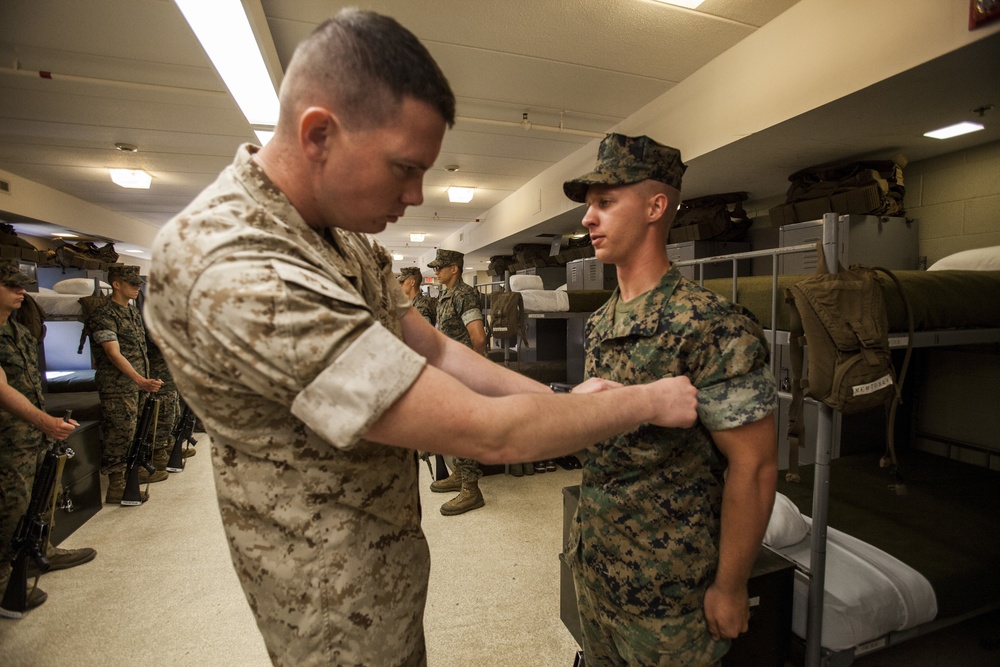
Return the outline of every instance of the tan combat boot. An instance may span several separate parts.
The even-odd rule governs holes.
[[[157,471],[165,471],[169,462],[171,451],[170,449],[164,449],[155,451],[152,459],[152,463]]]
[[[443,504],[440,510],[443,515],[448,516],[461,514],[484,506],[485,502],[478,486],[478,480],[474,480],[470,482],[463,482],[461,490],[458,496]]]
[[[139,483],[143,484],[161,482],[169,478],[168,473],[164,470],[157,469],[151,474],[147,472],[143,467],[139,471]]]
[[[448,477],[444,479],[432,482],[430,486],[431,491],[440,493],[461,491],[462,487],[462,483],[460,471],[453,469]]]
[[[125,473],[123,469],[118,471],[109,471],[108,475],[109,481],[105,499],[105,503],[119,505],[123,497],[125,488]],[[142,489],[140,496],[142,502],[146,502],[149,497],[148,491]]]

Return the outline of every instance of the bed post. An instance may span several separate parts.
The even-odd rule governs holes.
[[[815,456],[812,513],[811,546],[806,641],[806,667],[819,667],[821,663],[821,648],[823,605],[825,582],[830,465],[833,443],[833,409],[822,402],[818,402],[817,436],[815,450]],[[827,271],[834,274],[838,269],[838,238],[839,216],[835,213],[826,213],[823,219],[823,234],[822,249]]]

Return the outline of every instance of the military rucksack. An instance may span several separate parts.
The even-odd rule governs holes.
[[[46,329],[44,322],[45,320],[45,315],[44,311],[34,298],[26,292],[21,307],[11,312],[11,319],[24,326],[40,345],[45,337]]]
[[[81,305],[83,326],[77,352],[77,354],[82,354],[87,337],[92,334],[93,319],[110,303],[111,297],[106,295],[93,295],[80,298],[79,301]]]
[[[500,341],[508,345],[517,342],[518,338],[527,345],[526,319],[522,296],[519,292],[505,291],[493,295],[490,304],[490,334],[494,340]]]
[[[849,270],[839,266],[836,274],[826,272],[825,262],[820,258],[817,273],[790,286],[786,291],[790,320],[789,347],[792,375],[788,430],[789,452],[789,480],[798,481],[798,448],[803,441],[803,396],[807,395],[843,413],[854,413],[885,405],[887,423],[886,452],[881,463],[897,478],[897,492],[905,492],[898,475],[898,464],[893,442],[893,424],[912,347],[913,318],[909,303],[896,275],[879,267],[852,266]],[[875,272],[883,272],[892,279],[901,294],[909,322],[908,343],[898,379],[893,366],[888,336],[889,324],[881,288]],[[803,378],[803,345],[809,345],[807,377]]]

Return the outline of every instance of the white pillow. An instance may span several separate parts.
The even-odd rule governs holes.
[[[39,287],[37,293],[41,295],[53,295],[58,293],[50,288],[43,287]]]
[[[766,532],[763,541],[765,545],[775,549],[779,549],[796,544],[803,540],[809,532],[809,526],[804,519],[798,509],[792,501],[781,493],[776,493],[775,502]]]
[[[940,259],[927,269],[928,271],[947,270],[961,270],[994,271],[1000,270],[1000,246],[987,247],[962,251]]]
[[[63,280],[57,283],[53,287],[54,291],[60,294],[77,295],[85,296],[93,294],[94,290],[94,280],[86,278],[73,278]],[[100,285],[102,290],[111,291],[111,286],[101,280]]]
[[[519,292],[525,290],[540,290],[544,289],[544,285],[542,277],[538,275],[524,274],[515,274],[510,277],[510,287],[513,292]]]

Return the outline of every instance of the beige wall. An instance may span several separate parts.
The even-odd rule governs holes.
[[[1000,245],[1000,141],[980,147],[914,163],[903,170],[906,189],[905,205],[907,217],[917,220],[918,226],[920,254],[928,257],[928,265],[948,255],[964,250]]]

